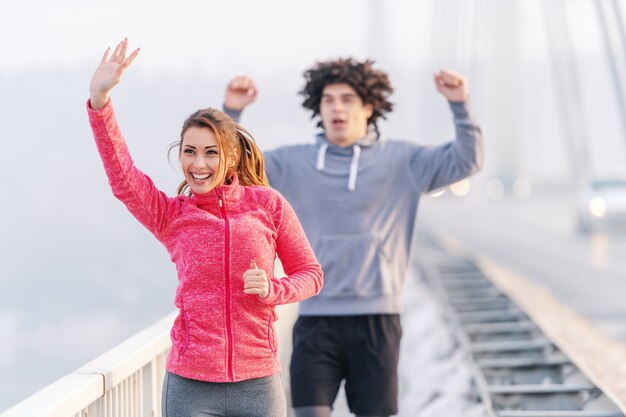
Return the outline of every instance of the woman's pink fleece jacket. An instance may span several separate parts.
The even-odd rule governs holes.
[[[117,123],[110,100],[104,108],[94,111],[87,102],[89,118],[99,153],[114,194],[145,227],[165,246],[177,268],[179,282],[174,300],[179,312],[171,331],[172,346],[166,365],[167,370],[184,377],[213,382],[232,382],[272,375],[280,371],[274,322],[277,318],[273,306],[298,301],[317,294],[323,285],[323,273],[292,207],[276,190],[258,186],[241,186],[235,178],[232,184],[221,186],[203,195],[169,197],[155,187],[151,179],[135,167]],[[265,299],[243,293],[243,272],[249,268],[251,259],[268,274],[270,293]],[[287,276],[280,279],[273,276],[276,254],[280,259]]]

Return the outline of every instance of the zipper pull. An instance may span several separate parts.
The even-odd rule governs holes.
[[[223,203],[221,194],[218,194],[218,201],[219,207],[223,207]]]

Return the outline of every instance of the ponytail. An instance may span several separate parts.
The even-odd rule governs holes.
[[[240,153],[236,171],[240,184],[245,186],[250,185],[255,185],[269,187],[269,183],[266,174],[264,164],[264,159],[262,153],[249,133],[244,129],[237,125],[236,131],[236,135],[239,142]]]

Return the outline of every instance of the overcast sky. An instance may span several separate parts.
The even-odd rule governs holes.
[[[304,59],[306,65],[311,58],[343,53],[358,54],[364,51],[363,15],[367,13],[367,1],[349,0],[338,2],[323,0],[312,3],[279,0],[247,1],[187,0],[175,3],[167,1],[94,1],[66,0],[51,2],[43,0],[29,0],[14,2],[3,0],[0,4],[0,34],[3,40],[3,57],[0,70],[22,70],[34,67],[52,69],[73,69],[92,65],[100,50],[127,35],[132,45],[141,46],[145,52],[145,57],[137,63],[138,71],[155,72],[168,71],[182,76],[189,67],[197,67],[210,73],[235,68],[265,70],[275,68],[276,64],[297,66]]]

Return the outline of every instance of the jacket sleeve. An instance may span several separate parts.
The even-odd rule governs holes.
[[[156,235],[164,228],[167,222],[167,212],[175,202],[158,190],[149,177],[136,168],[134,164],[115,117],[113,107],[110,100],[100,111],[92,109],[88,100],[87,105],[89,120],[100,156],[113,193],[143,225]]]
[[[453,114],[456,137],[454,141],[435,147],[417,147],[410,159],[410,171],[418,190],[422,192],[428,192],[456,182],[477,172],[482,168],[483,160],[483,139],[481,130],[472,113],[469,102],[449,102]]]
[[[260,300],[267,304],[286,304],[299,301],[319,293],[323,285],[323,273],[320,265],[316,258],[300,223],[292,207],[283,197],[279,196],[277,207],[274,217],[277,227],[277,234],[276,243],[278,256],[282,263],[286,276],[281,278],[274,278],[270,280],[270,291],[267,297]]]

